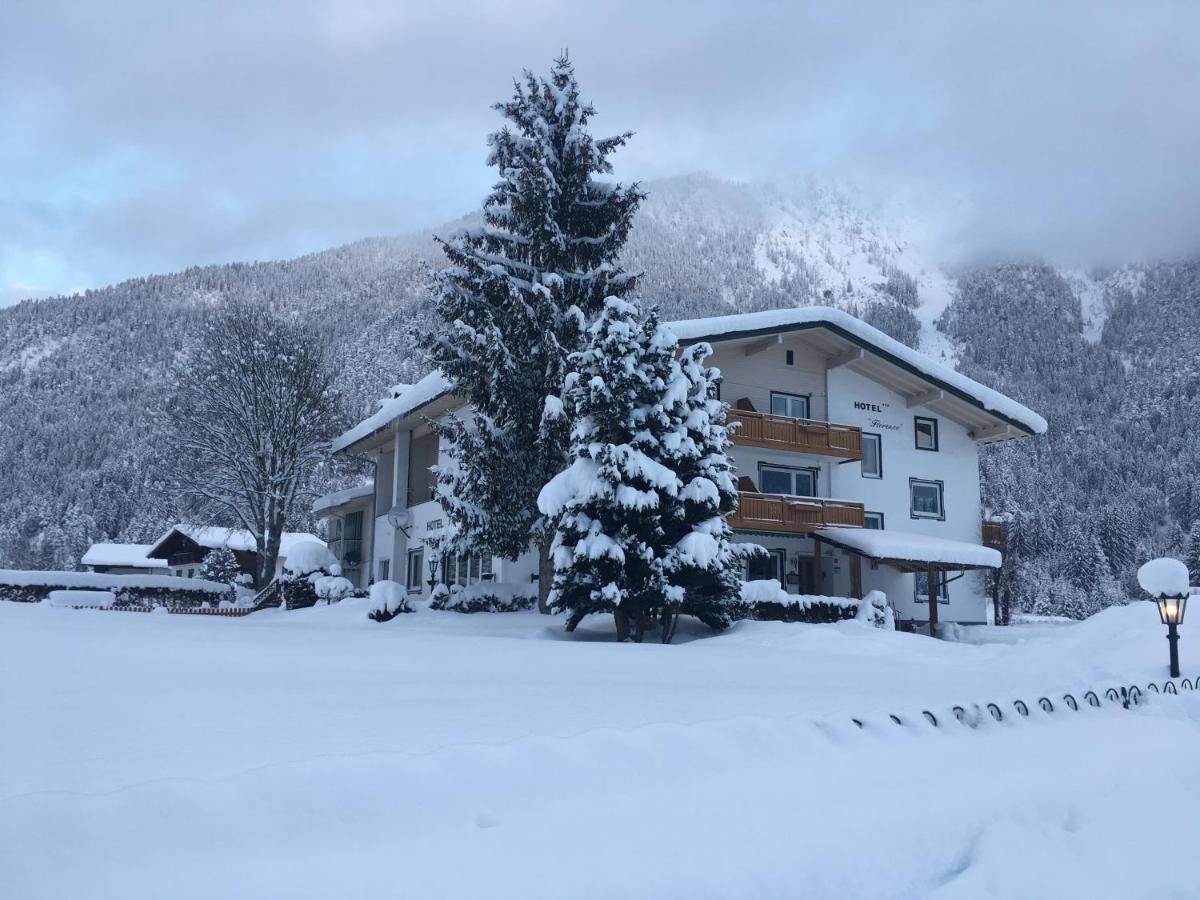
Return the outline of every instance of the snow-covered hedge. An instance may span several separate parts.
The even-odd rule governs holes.
[[[439,585],[434,589],[430,604],[431,609],[453,611],[463,613],[492,612],[510,612],[532,609],[536,604],[536,597],[524,592],[519,586],[493,583],[483,583],[464,587],[456,585],[449,588],[444,585]]]
[[[387,622],[397,615],[414,612],[408,602],[406,588],[397,582],[386,580],[372,584],[369,593],[372,609],[367,616],[374,621]]]
[[[161,575],[123,575],[83,572],[13,570],[0,570],[0,600],[19,602],[40,602],[47,599],[52,591],[88,590],[107,591],[115,595],[115,606],[199,607],[206,602],[217,602],[232,595],[231,586],[210,581]]]
[[[111,607],[116,602],[116,595],[110,591],[72,589],[70,590],[55,590],[50,592],[45,602],[54,607],[79,608],[86,608],[90,607],[103,608]]]
[[[860,601],[855,598],[788,594],[777,579],[743,582],[739,600],[734,603],[730,613],[733,619],[811,623],[826,623],[854,619],[859,611]]]

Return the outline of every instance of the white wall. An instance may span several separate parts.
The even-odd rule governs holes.
[[[863,502],[867,510],[884,513],[885,529],[977,543],[981,541],[981,511],[977,445],[963,427],[922,407],[908,408],[904,397],[842,366],[828,372],[830,421],[862,427],[863,431],[881,435],[883,479],[864,479],[857,461],[834,467],[832,490],[838,498]],[[975,577],[967,576],[949,584],[950,603],[939,605],[939,618],[950,621],[981,622],[986,620],[985,598]],[[909,477],[943,481],[945,521],[913,518],[910,512]],[[913,598],[913,575],[904,575],[902,588],[898,582],[887,594],[902,617],[927,617],[927,602],[918,607]],[[932,417],[938,420],[939,448],[937,452],[915,449],[914,416]],[[864,576],[864,588],[896,580],[882,568]]]

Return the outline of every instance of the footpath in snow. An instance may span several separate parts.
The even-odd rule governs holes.
[[[612,644],[610,622],[596,619],[571,638],[558,622],[530,613],[467,616],[423,610],[379,626],[352,605],[232,619],[144,615],[0,604],[0,869],[13,897],[733,897],[1124,897],[1193,895],[1200,873],[1190,857],[1164,865],[1162,836],[1187,847],[1200,840],[1200,774],[1174,764],[1169,777],[1155,760],[1179,761],[1200,745],[1200,694],[1157,699],[1135,710],[1101,709],[934,729],[919,722],[919,711],[1117,685],[1164,679],[1165,640],[1148,603],[1109,611],[1083,624],[1006,630],[1004,643],[943,642],[846,623],[821,626],[743,623],[717,638],[691,630],[677,646]],[[915,722],[902,728],[885,721],[890,711]]]

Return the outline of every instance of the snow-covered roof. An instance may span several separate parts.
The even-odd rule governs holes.
[[[814,328],[825,328],[978,407],[1016,426],[1028,434],[1044,434],[1049,426],[1043,417],[1014,400],[903,344],[846,312],[831,307],[811,306],[696,319],[676,320],[666,324],[681,342],[720,341]],[[440,371],[435,370],[410,387],[396,385],[393,389],[395,396],[382,402],[378,411],[333,441],[331,450],[338,452],[385,428],[391,421],[404,417],[450,392],[452,386]]]
[[[81,564],[88,566],[104,566],[146,568],[166,568],[166,560],[148,558],[147,555],[154,545],[144,544],[110,543],[101,542],[92,544],[81,559]]]
[[[333,492],[316,499],[313,504],[312,510],[314,514],[319,514],[323,511],[340,506],[356,499],[373,495],[375,486],[368,483]]]
[[[149,553],[156,553],[162,544],[175,532],[183,534],[199,545],[211,549],[226,548],[236,551],[253,552],[256,548],[253,534],[245,529],[235,529],[216,526],[197,526],[178,524],[169,530],[150,548]],[[285,559],[291,547],[303,542],[311,542],[324,543],[322,539],[310,533],[294,532],[284,532],[281,537],[279,555]]]
[[[383,401],[378,411],[335,439],[332,444],[332,452],[339,452],[382,429],[395,419],[406,416],[449,392],[451,386],[441,372],[436,370],[409,387],[397,384],[394,389],[396,396]]]
[[[890,337],[877,329],[843,311],[830,307],[812,306],[706,318],[673,321],[667,325],[682,342],[727,340],[764,334],[818,327],[828,328],[855,343],[885,357],[934,383],[1015,424],[1032,434],[1045,434],[1048,425],[1044,418],[1016,401],[971,379]]]
[[[1000,568],[1003,557],[998,550],[971,543],[894,530],[841,527],[825,527],[814,532],[814,536],[844,549],[853,550],[870,559],[899,561],[949,566],[959,565],[967,567]]]

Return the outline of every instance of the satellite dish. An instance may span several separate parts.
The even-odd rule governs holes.
[[[410,519],[408,510],[398,505],[392,508],[386,515],[387,520],[391,526],[397,529],[404,529],[409,525]]]

